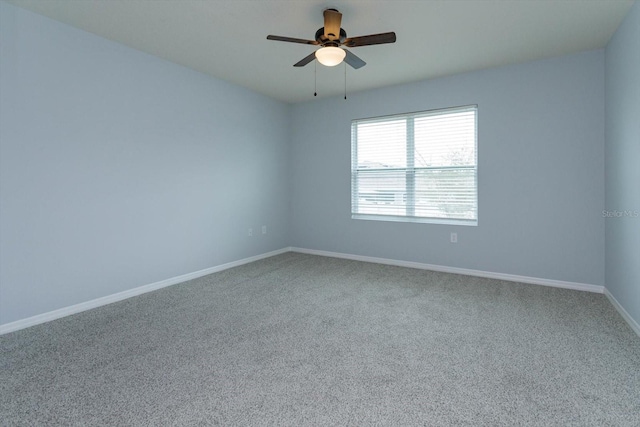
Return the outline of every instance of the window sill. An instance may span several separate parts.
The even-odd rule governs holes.
[[[478,226],[478,220],[462,219],[452,219],[432,218],[416,217],[396,216],[384,215],[362,214],[352,214],[351,218],[358,220],[368,220],[377,221],[396,222],[419,223],[467,226]]]

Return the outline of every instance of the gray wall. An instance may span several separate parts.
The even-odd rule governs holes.
[[[640,196],[640,4],[636,3],[615,34],[606,49],[606,209],[610,211],[628,212],[632,215],[613,216],[606,219],[606,285],[608,290],[635,320],[640,325],[640,215]]]
[[[282,103],[0,2],[0,325],[9,322],[162,280],[281,248],[288,244],[289,106]],[[262,224],[268,225],[268,235],[246,236],[249,226],[257,230]]]
[[[604,51],[599,50],[563,57],[352,94],[345,100],[337,98],[296,105],[292,112],[292,246],[362,255],[599,285],[604,285],[604,158]],[[479,225],[475,227],[351,220],[350,215],[350,123],[352,119],[454,106],[479,104]],[[449,244],[449,233],[457,231],[459,244]],[[336,81],[342,81],[337,70]]]

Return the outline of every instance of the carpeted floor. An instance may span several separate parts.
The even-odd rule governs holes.
[[[293,253],[287,253],[0,337],[0,425],[279,425],[292,426],[315,425],[483,425],[640,426],[640,341],[603,295]]]

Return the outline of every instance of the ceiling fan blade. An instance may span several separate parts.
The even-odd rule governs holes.
[[[304,44],[312,45],[316,45],[320,44],[316,41],[287,37],[282,36],[268,35],[267,38],[269,40],[281,41],[288,42]]]
[[[390,43],[394,43],[396,40],[396,36],[395,32],[389,32],[387,33],[383,33],[364,36],[354,37],[348,38],[344,40],[343,45],[349,47],[355,47],[373,45]]]
[[[343,50],[347,53],[346,54],[344,61],[354,69],[358,69],[366,65],[366,62],[364,61],[356,55],[349,51],[345,49]]]
[[[294,63],[294,67],[301,67],[306,65],[311,62],[315,59],[315,52],[312,53],[301,60],[295,64]]]
[[[327,9],[323,12],[324,20],[324,36],[331,41],[338,40],[340,36],[341,21],[342,15],[341,13],[334,9]]]

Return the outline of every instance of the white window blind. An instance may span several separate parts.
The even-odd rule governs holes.
[[[469,225],[477,225],[477,106],[461,107],[368,119],[354,120],[352,124],[352,218],[371,219],[405,221],[451,223]]]

